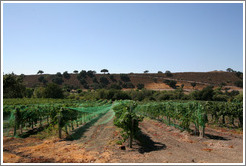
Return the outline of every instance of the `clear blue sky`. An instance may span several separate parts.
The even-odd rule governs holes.
[[[22,4],[4,4],[3,9],[3,73],[9,73],[13,72],[17,74],[36,74],[38,70],[42,70],[46,73],[54,74],[53,73],[66,71],[71,72],[75,70],[96,70],[99,74],[101,69],[106,68],[111,73],[141,73],[145,70],[149,70],[150,73],[156,73],[157,71],[186,72],[192,71],[203,72],[215,70],[225,70],[229,67],[238,71],[243,71],[243,4],[170,4],[85,4],[81,3],[77,4]]]

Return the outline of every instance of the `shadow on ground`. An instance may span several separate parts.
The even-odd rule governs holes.
[[[49,125],[47,124],[45,125],[44,125],[40,127],[29,130],[28,131],[18,135],[18,136],[22,138],[26,138],[32,135],[34,135],[38,133],[39,132],[40,132],[49,127]]]
[[[66,140],[67,140],[71,141],[80,139],[87,130],[88,132],[88,129],[92,126],[103,116],[107,113],[108,112],[104,113],[98,114],[100,115],[89,122],[82,126],[74,130],[72,134],[67,136],[65,139]]]
[[[141,131],[137,134],[136,139],[138,140],[137,143],[140,147],[138,150],[140,154],[147,153],[153,151],[157,151],[159,150],[166,149],[166,145],[162,143],[158,142],[154,142],[149,136],[145,134]]]
[[[211,134],[205,134],[205,138],[206,137],[210,139],[217,140],[231,140],[226,138],[225,137],[213,135]]]

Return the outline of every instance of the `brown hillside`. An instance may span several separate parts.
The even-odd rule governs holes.
[[[182,73],[173,73],[173,77],[168,77],[164,74],[151,74],[153,73],[145,74],[128,74],[129,78],[130,76],[131,81],[135,86],[140,83],[144,84],[146,89],[159,90],[173,90],[169,86],[162,82],[166,79],[177,81],[177,85],[182,86],[180,85],[184,84],[184,89],[191,90],[193,90],[193,87],[189,84],[192,82],[196,82],[197,84],[195,88],[196,89],[201,89],[209,85],[219,86],[221,83],[225,83],[227,85],[224,87],[229,87],[230,89],[241,90],[243,89],[234,86],[234,82],[240,80],[235,74],[236,73],[224,72],[184,72]],[[24,83],[27,87],[31,87],[42,86],[42,83],[39,82],[38,79],[41,75],[26,75],[24,78]],[[69,84],[67,85],[72,85],[79,88],[84,89],[83,87],[78,80],[76,74],[71,74],[71,78],[67,79],[63,78],[64,81],[62,85]],[[110,79],[108,74],[96,74],[96,77],[99,82],[100,77],[104,76],[107,77],[111,84],[113,83]],[[48,84],[52,82],[52,75],[44,74],[45,79],[48,80]],[[120,81],[120,74],[112,74],[115,78],[117,81],[116,83]],[[86,80],[89,85],[93,84],[92,78],[87,77]]]

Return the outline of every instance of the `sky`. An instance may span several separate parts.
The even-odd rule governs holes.
[[[204,72],[216,70],[221,70],[225,71],[228,68],[238,71],[243,71],[243,4],[237,3],[154,3],[149,3],[145,4],[141,3],[104,3],[92,4],[78,3],[74,4],[56,3],[4,3],[3,8],[3,70],[4,74],[10,73],[30,75],[28,74],[36,74],[40,69],[49,74],[67,71],[71,73],[75,70],[94,70],[98,73],[103,69],[108,69],[110,73],[143,73],[146,69],[151,73],[164,72],[168,70],[172,72]]]

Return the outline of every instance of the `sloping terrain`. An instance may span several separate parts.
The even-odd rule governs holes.
[[[185,72],[183,73],[173,73],[174,76],[168,77],[164,74],[136,74],[132,73],[127,75],[130,77],[131,82],[135,87],[139,84],[144,84],[146,89],[157,90],[173,90],[169,86],[164,83],[163,84],[163,80],[173,80],[177,81],[177,85],[182,86],[180,85],[184,84],[184,89],[193,90],[193,88],[190,83],[195,81],[197,84],[195,89],[201,89],[209,85],[219,86],[221,83],[225,84],[225,87],[236,90],[242,90],[242,88],[239,88],[234,85],[234,82],[240,80],[235,73],[229,72]],[[37,80],[41,75],[26,75],[24,78],[24,84],[28,87],[33,87],[38,86],[43,84]],[[70,80],[63,78],[64,81],[62,85],[66,85],[65,84],[80,88],[80,89],[84,89],[78,80],[76,74],[71,74]],[[120,78],[120,74],[112,74],[117,82],[114,82],[109,78],[110,74],[96,74],[95,76],[99,82],[101,76],[105,77],[109,80],[110,84],[122,82]],[[43,74],[45,78],[48,82],[52,82],[52,75]],[[88,77],[85,79],[89,86],[93,84],[93,78]]]

